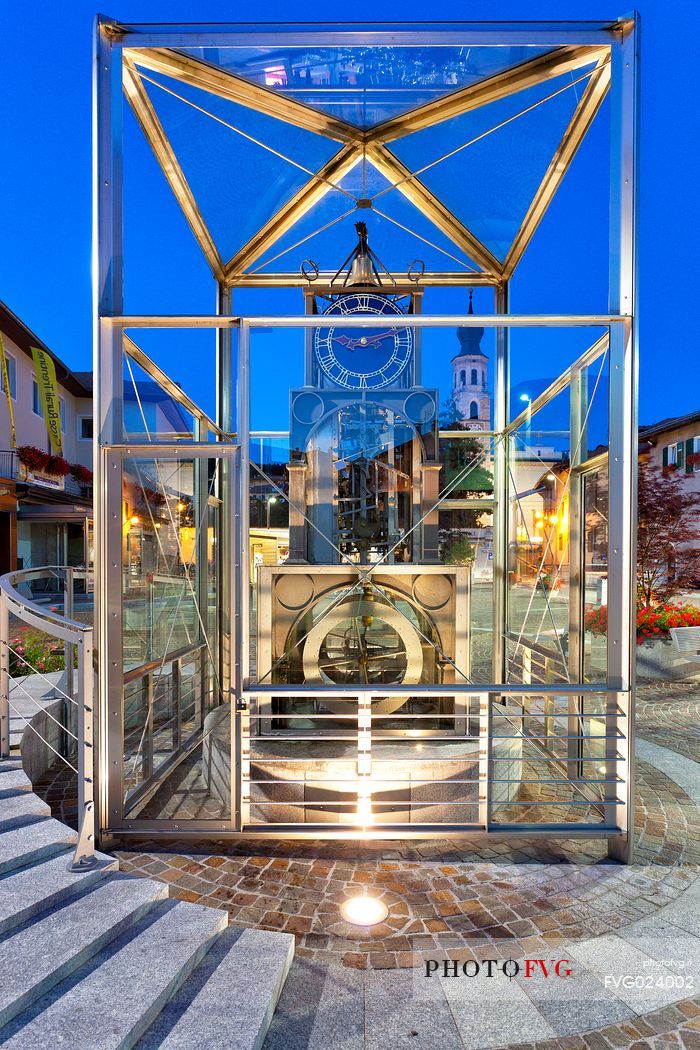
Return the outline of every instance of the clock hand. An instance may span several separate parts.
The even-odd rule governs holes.
[[[347,347],[349,350],[354,351],[357,341],[345,335],[341,335],[339,336],[334,336],[332,340],[334,342],[336,342],[343,346]]]
[[[365,347],[375,345],[390,336],[393,336],[395,329],[382,332],[369,336],[362,336],[354,339],[344,335],[334,336],[333,341],[345,346],[349,349],[354,351],[357,347]]]

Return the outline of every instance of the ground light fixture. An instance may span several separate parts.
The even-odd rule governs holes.
[[[388,912],[388,908],[381,900],[364,894],[349,899],[343,902],[340,909],[341,915],[346,921],[354,925],[367,927],[376,925],[386,919]]]

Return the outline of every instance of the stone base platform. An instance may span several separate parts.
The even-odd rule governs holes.
[[[346,740],[298,739],[290,740],[279,735],[251,737],[249,745],[249,824],[357,824],[357,760],[356,739],[350,734]],[[471,824],[479,821],[479,741],[475,739],[434,740],[429,737],[418,739],[395,738],[372,743],[372,824]],[[225,706],[209,715],[205,727],[203,770],[210,792],[223,800],[230,799],[231,781],[230,707]],[[498,741],[499,752],[513,762],[498,762],[498,779],[514,782],[493,784],[492,801],[505,804],[516,797],[521,773],[522,745],[519,739]]]

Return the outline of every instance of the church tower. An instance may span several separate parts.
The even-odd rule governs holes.
[[[453,374],[453,399],[457,409],[458,418],[470,424],[470,429],[487,431],[491,429],[490,410],[490,396],[488,386],[488,359],[481,349],[481,343],[484,333],[484,327],[460,327],[457,332],[460,348],[452,360]],[[473,316],[472,289],[470,293],[468,313]]]

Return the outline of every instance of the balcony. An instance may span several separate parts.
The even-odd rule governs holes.
[[[53,475],[45,471],[28,469],[25,465],[20,462],[19,455],[16,450],[0,450],[0,477],[22,483],[35,485],[54,491],[60,491],[83,500],[92,500],[92,483],[82,483],[69,474],[64,476]]]

